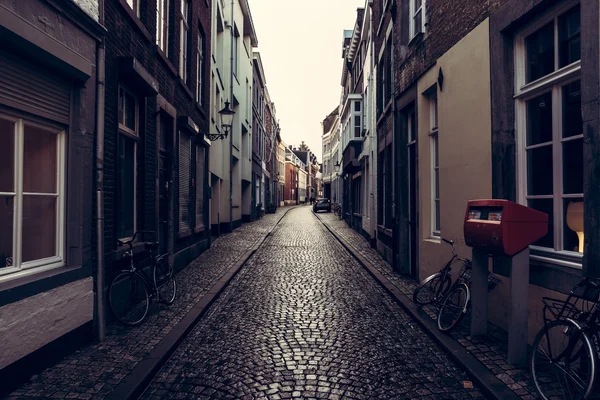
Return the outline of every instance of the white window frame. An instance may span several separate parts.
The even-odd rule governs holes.
[[[188,54],[188,50],[189,42],[188,44],[189,28],[189,4],[188,0],[181,0],[181,8],[180,12],[181,16],[180,29],[180,64],[179,73],[182,80],[187,84],[188,80],[187,71]]]
[[[120,102],[120,91],[122,90],[131,96],[135,99],[135,131],[126,126],[125,123],[118,122],[119,134],[125,136],[126,140],[134,140],[134,162],[133,199],[133,231],[135,235],[137,227],[136,222],[137,224],[137,149],[139,137],[139,99],[134,93],[119,85],[118,92],[119,100]],[[123,121],[126,121],[127,110],[124,105],[123,110]],[[118,238],[122,241],[127,241],[133,238],[131,237]]]
[[[140,0],[126,0],[127,3],[135,13],[138,18],[139,18],[140,14]]]
[[[425,33],[426,25],[426,0],[421,0],[421,7],[416,7],[416,0],[409,0],[409,36],[411,40],[419,33]],[[421,13],[421,29],[418,33],[416,29],[415,17],[419,14],[417,13]]]
[[[66,218],[65,207],[65,193],[66,135],[65,131],[52,126],[3,114],[0,114],[0,118],[14,123],[14,159],[13,192],[0,192],[1,196],[10,196],[14,197],[13,216],[13,235],[12,266],[0,269],[0,282],[65,266],[65,222]],[[46,193],[42,195],[57,197],[56,208],[56,231],[55,256],[26,262],[22,262],[22,227],[23,197],[27,195],[34,195],[38,193],[23,192],[24,132],[26,125],[36,127],[57,134],[57,150],[56,193]]]
[[[204,54],[204,46],[205,38],[203,33],[199,28],[198,31],[197,57],[197,63],[196,78],[197,82],[196,93],[196,99],[198,104],[203,105],[203,101],[202,97],[204,85],[203,84],[203,80],[204,76],[203,72]]]
[[[550,248],[532,245],[530,258],[549,263],[581,269],[582,265],[583,254],[572,251],[564,250],[564,213],[563,200],[570,198],[578,199],[583,198],[583,194],[563,194],[563,167],[553,168],[553,195],[527,195],[527,150],[548,145],[552,146],[553,166],[563,166],[562,144],[571,140],[579,140],[583,138],[583,134],[566,138],[562,138],[562,87],[568,84],[581,79],[581,60],[575,62],[559,69],[558,31],[557,26],[558,17],[580,3],[576,0],[567,2],[557,7],[547,10],[545,14],[515,35],[515,115],[517,151],[517,166],[516,170],[517,192],[517,202],[527,206],[529,199],[553,199],[553,215],[548,216],[554,223],[554,248]],[[526,83],[526,57],[525,38],[554,19],[554,44],[555,48],[554,61],[555,68],[553,72],[530,83]],[[552,93],[552,141],[530,146],[526,146],[527,126],[527,101],[547,92]]]
[[[157,20],[156,31],[156,43],[159,48],[166,54],[168,54],[168,43],[169,21],[169,0],[157,0],[157,5],[156,16]]]
[[[439,169],[439,136],[438,103],[437,93],[430,95],[429,98],[429,122],[430,152],[430,169],[431,211],[431,235],[433,238],[437,238],[441,237],[441,210],[440,193],[438,193],[440,176]],[[440,203],[440,216],[438,213],[436,205],[436,202]],[[435,155],[437,154],[438,164],[436,165]],[[438,217],[440,220],[440,226],[437,226]]]

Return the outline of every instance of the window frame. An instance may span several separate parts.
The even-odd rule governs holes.
[[[203,31],[199,27],[198,32],[197,57],[196,80],[196,100],[198,104],[202,106],[204,104],[203,100],[204,88],[205,87],[204,83],[205,67],[204,63],[205,43],[205,36]]]
[[[140,17],[140,0],[126,0],[126,2],[135,13],[138,18]]]
[[[572,0],[548,10],[539,18],[515,34],[514,64],[515,72],[514,87],[516,142],[516,162],[517,202],[527,207],[529,199],[553,199],[553,214],[548,217],[554,222],[553,241],[553,248],[531,245],[531,259],[578,269],[582,269],[583,254],[564,249],[564,200],[571,198],[584,200],[584,193],[564,194],[563,179],[563,144],[570,141],[583,139],[583,134],[563,138],[563,89],[566,85],[581,80],[581,59],[561,68],[560,63],[558,25],[559,17],[580,4],[580,0]],[[527,66],[525,38],[554,20],[554,71],[527,84]],[[527,150],[548,146],[552,146],[552,163],[554,167],[552,173],[553,190],[551,195],[528,195],[528,178]],[[527,146],[527,102],[545,93],[551,93],[552,125],[551,141]]]
[[[430,187],[431,193],[430,197],[431,201],[430,208],[431,221],[430,222],[430,234],[432,238],[441,238],[441,204],[439,189],[440,179],[439,156],[439,139],[438,98],[437,93],[433,93],[428,97],[429,107],[429,125],[430,151]],[[438,214],[438,204],[440,209]]]
[[[188,75],[189,49],[189,38],[190,26],[189,22],[190,6],[189,0],[181,0],[181,4],[180,15],[181,19],[180,24],[180,57],[179,74],[184,83],[188,85]]]
[[[426,17],[425,19],[426,11],[426,0],[421,0],[421,6],[417,8],[415,6],[415,2],[418,0],[409,0],[409,41],[416,37],[420,33],[425,33],[426,29]],[[415,17],[416,17],[418,13],[421,13],[421,30],[417,32],[416,29]]]
[[[166,55],[168,55],[169,21],[169,6],[170,8],[169,0],[157,0],[156,15],[156,44],[159,48]],[[161,3],[162,5],[162,11],[161,8]]]
[[[66,198],[66,155],[67,136],[66,129],[62,127],[31,118],[24,118],[19,115],[12,115],[8,113],[0,112],[0,118],[14,123],[13,172],[13,192],[0,192],[0,196],[13,197],[12,258],[12,265],[0,269],[0,282],[6,281],[33,274],[66,266]],[[33,196],[37,195],[50,196],[56,198],[56,232],[55,255],[22,263],[23,223],[23,198],[28,195]],[[35,127],[56,134],[56,158],[56,193],[50,193],[24,192],[23,187],[23,166],[25,154],[24,142],[25,136],[25,126]]]
[[[134,151],[133,149],[134,159],[133,200],[133,234],[135,234],[137,227],[137,201],[138,157],[138,145],[140,140],[139,129],[139,120],[140,115],[139,111],[140,107],[140,101],[137,95],[122,85],[118,85],[118,102],[120,102],[120,94],[121,90],[133,97],[135,101],[135,111],[134,115],[135,121],[135,131],[125,125],[127,123],[121,123],[118,117],[118,127],[117,148],[118,148],[120,137],[123,136],[125,140],[132,140],[134,143]],[[122,241],[126,241],[131,240],[132,236],[128,237],[117,238]],[[123,120],[126,121],[127,110],[123,107]],[[116,227],[118,237],[118,223]],[[117,188],[120,186],[118,181],[117,183]],[[118,201],[118,196],[117,199],[117,206],[119,206]]]

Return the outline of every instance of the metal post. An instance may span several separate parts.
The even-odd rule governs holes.
[[[471,276],[472,280],[471,289],[471,303],[472,314],[471,325],[471,335],[476,336],[487,335],[488,307],[488,263],[489,261],[488,254],[476,248],[472,248],[472,267]]]
[[[520,366],[526,365],[527,361],[528,327],[528,296],[529,274],[529,247],[511,258],[510,300],[508,332],[508,363],[513,365]]]

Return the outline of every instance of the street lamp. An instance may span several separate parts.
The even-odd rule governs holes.
[[[212,141],[221,140],[226,139],[232,127],[235,111],[231,109],[229,101],[226,101],[223,109],[219,111],[219,113],[221,120],[221,125],[222,133],[210,133],[207,135],[211,142]]]
[[[340,166],[339,159],[334,166],[334,169],[336,173],[339,172],[340,168]]]

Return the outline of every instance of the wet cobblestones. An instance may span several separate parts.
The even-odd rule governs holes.
[[[249,261],[157,375],[142,397],[146,399],[181,398],[206,399],[275,399],[298,398],[347,399],[466,399],[483,397],[477,388],[465,389],[466,374],[448,358],[334,238],[306,207],[290,211],[263,245]]]
[[[488,325],[488,336],[484,338],[472,338],[469,333],[470,315],[468,314],[459,326],[449,334],[487,367],[493,374],[510,388],[516,394],[527,400],[539,398],[533,386],[530,372],[525,368],[516,368],[508,363],[506,356],[508,352],[507,345],[508,339],[505,331],[491,324]],[[413,280],[407,279],[393,272],[392,268],[362,236],[351,228],[342,220],[332,214],[319,213],[318,217],[331,229],[363,256],[410,299],[418,283]],[[433,319],[437,319],[437,311],[434,306],[424,307],[424,311]]]
[[[258,221],[243,225],[232,233],[217,238],[209,249],[177,275],[178,294],[174,304],[170,307],[152,303],[148,318],[140,327],[128,328],[113,322],[108,327],[107,338],[104,342],[89,345],[66,358],[61,362],[32,378],[30,382],[9,395],[7,399],[30,398],[42,399],[49,398],[101,399],[111,392],[132,369],[136,366],[209,290],[230,267],[254,244],[265,237],[287,209],[279,209],[277,214],[268,214]]]

